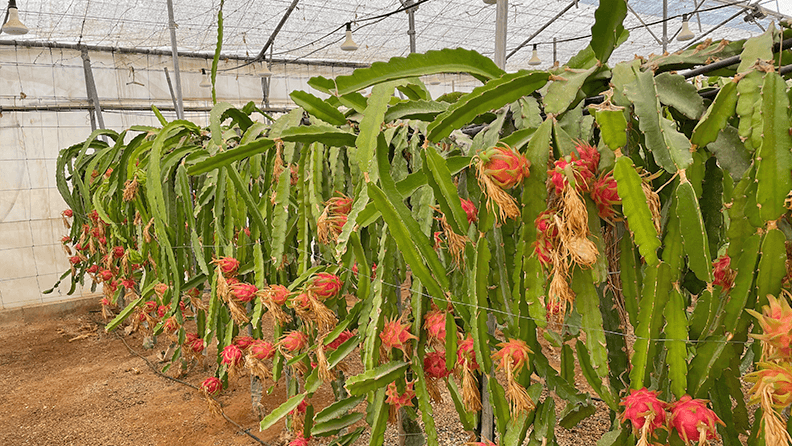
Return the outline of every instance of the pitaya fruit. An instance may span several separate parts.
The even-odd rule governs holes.
[[[314,295],[313,296],[323,301],[330,298],[337,296],[343,285],[341,281],[336,275],[324,272],[320,272],[315,275],[307,290]]]
[[[623,423],[629,420],[632,424],[634,431],[639,432],[643,428],[647,418],[651,419],[650,425],[648,429],[648,435],[651,435],[654,430],[664,425],[666,420],[666,409],[669,404],[657,398],[659,392],[643,388],[638,390],[632,389],[629,395],[624,398],[620,404],[625,407],[621,422]]]
[[[386,321],[382,330],[379,335],[382,342],[382,346],[389,351],[395,348],[401,350],[407,357],[407,342],[412,339],[416,340],[419,339],[409,331],[410,325],[408,324],[403,324],[401,318]]]
[[[121,246],[117,246],[115,247],[114,247],[112,252],[114,258],[119,259],[123,257],[125,253],[125,249]]]
[[[523,341],[518,339],[510,339],[497,345],[499,350],[492,355],[493,359],[498,362],[498,369],[505,370],[510,367],[514,373],[518,372],[528,363],[529,359],[528,355],[531,351],[527,344]]]
[[[291,293],[286,286],[276,284],[269,287],[271,292],[270,297],[274,303],[280,306],[284,305],[287,301],[288,298]]]
[[[444,343],[446,339],[446,330],[445,326],[446,318],[446,313],[435,306],[432,310],[426,313],[424,323],[424,328],[427,332],[430,338]]]
[[[353,203],[353,199],[342,194],[341,193],[342,197],[333,197],[329,199],[326,203],[329,212],[335,214],[341,214],[346,215],[350,213],[352,208]]]
[[[596,205],[598,210],[598,214],[601,218],[609,221],[616,215],[616,211],[613,206],[621,204],[621,200],[618,194],[616,181],[613,177],[612,172],[609,172],[592,183],[590,193],[592,199]]]
[[[755,383],[749,392],[751,396],[748,404],[758,404],[762,402],[762,398],[765,394],[769,395],[771,406],[781,411],[792,404],[792,367],[787,363],[782,364],[759,362],[759,370],[745,375],[744,380]]]
[[[200,386],[201,389],[209,395],[213,396],[222,391],[223,386],[221,380],[215,377],[210,377],[204,380]]]
[[[221,357],[221,364],[232,366],[236,366],[241,364],[243,358],[243,354],[239,347],[232,344],[227,346],[222,350]]]
[[[427,377],[438,379],[445,378],[450,375],[451,371],[446,368],[445,352],[427,352],[424,358],[424,370]]]
[[[706,440],[717,438],[716,424],[724,424],[712,410],[707,407],[707,400],[695,399],[688,395],[684,395],[675,403],[671,406],[669,423],[677,432],[680,437],[687,445],[692,441],[697,441],[702,437]]]
[[[472,224],[478,221],[478,210],[472,201],[460,197],[462,209],[466,212],[468,223]]]
[[[112,280],[114,276],[112,271],[105,269],[103,269],[99,271],[98,276],[102,281],[108,281]]]
[[[249,336],[237,336],[232,339],[232,344],[236,346],[242,350],[247,350],[255,340]]]
[[[230,257],[221,257],[212,261],[213,263],[219,267],[224,276],[234,276],[237,272],[240,262],[236,258]]]
[[[244,282],[240,282],[229,285],[229,291],[232,296],[237,300],[241,302],[248,302],[252,301],[256,294],[258,290],[256,286]]]
[[[402,394],[398,394],[398,390],[395,382],[390,382],[386,390],[386,398],[385,402],[397,409],[408,406],[410,407],[414,407],[412,401],[415,396],[414,387],[414,382],[406,382],[405,390]]]
[[[523,180],[530,175],[530,162],[522,155],[504,144],[503,146],[495,146],[483,151],[477,155],[482,162],[480,172],[488,177],[498,186],[505,189],[510,189],[522,184]]]
[[[154,301],[148,301],[144,303],[143,310],[146,313],[151,313],[157,310],[158,306],[156,302]]]
[[[730,268],[730,257],[728,254],[724,254],[713,262],[713,274],[714,278],[713,283],[714,286],[720,286],[725,290],[729,290],[733,285],[734,279],[736,275],[736,272]]]
[[[272,359],[275,354],[275,347],[272,343],[262,340],[255,340],[250,346],[249,350],[252,357],[259,360]]]
[[[308,340],[307,335],[300,331],[292,331],[284,335],[279,344],[287,351],[291,353],[301,350],[307,346]]]
[[[466,363],[470,370],[475,370],[479,369],[479,365],[476,360],[476,356],[472,336],[468,335],[464,340],[458,343],[457,350],[457,365],[461,366]]]
[[[353,332],[349,330],[344,330],[331,342],[327,344],[324,348],[325,351],[335,350],[339,347],[345,342],[354,336]]]

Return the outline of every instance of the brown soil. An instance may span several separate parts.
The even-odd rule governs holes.
[[[209,446],[253,445],[260,444],[220,416],[211,412],[207,403],[198,391],[155,374],[141,358],[132,354],[115,334],[105,334],[100,324],[101,314],[84,312],[63,318],[44,320],[29,324],[13,324],[0,327],[0,389],[4,390],[0,404],[0,445],[44,445],[119,446],[172,445]],[[245,375],[237,379],[219,398],[228,417],[271,446],[284,445],[289,439],[282,421],[263,433],[258,430],[258,419],[251,407],[249,380]],[[609,425],[607,411],[602,408],[598,413],[570,431],[558,427],[556,434],[560,445],[593,445]],[[459,445],[470,439],[458,422],[449,395],[444,391],[444,404],[435,404],[434,413],[441,445]],[[158,361],[162,343],[152,350],[143,350],[141,334],[133,334],[124,338],[133,349],[161,368],[165,364]],[[268,413],[285,400],[285,387],[280,383],[270,395],[264,395],[261,403]],[[213,371],[199,366],[181,379],[196,386]],[[318,410],[332,402],[331,391],[322,388],[310,401]],[[391,425],[386,435],[386,444],[397,444],[397,432]],[[356,444],[368,444],[365,433]]]

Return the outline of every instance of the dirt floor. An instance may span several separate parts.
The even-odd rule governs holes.
[[[154,374],[142,358],[133,355],[115,334],[105,334],[101,325],[101,316],[96,312],[84,312],[61,318],[27,324],[0,325],[0,388],[4,394],[0,401],[0,445],[27,445],[134,446],[157,445],[223,446],[260,444],[220,416],[211,412],[205,400],[198,391]],[[248,377],[242,376],[218,398],[228,417],[270,446],[281,446],[290,440],[282,421],[265,432],[259,432],[257,415],[252,411]],[[609,425],[607,411],[603,408],[570,431],[558,427],[556,432],[560,446],[593,445]],[[444,403],[435,406],[435,418],[442,445],[460,445],[470,439],[456,419],[452,403],[446,393]],[[130,347],[161,367],[157,357],[161,349],[143,350],[141,335],[135,334],[124,338]],[[285,391],[282,384],[270,395],[265,395],[262,402],[268,413],[284,401]],[[196,386],[212,372],[198,367],[181,379]],[[310,401],[318,410],[333,401],[329,390],[321,389]],[[390,426],[386,435],[386,445],[397,445],[397,432]],[[367,444],[366,433],[355,444]]]

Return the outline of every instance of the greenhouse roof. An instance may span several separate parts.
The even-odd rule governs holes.
[[[377,20],[373,18],[402,8],[401,0],[301,0],[275,39],[271,54],[278,59],[369,63],[409,53],[408,16],[404,11]],[[32,30],[25,36],[0,35],[0,40],[39,41],[145,49],[170,49],[166,1],[116,0],[74,0],[59,2],[44,0],[18,0],[21,20]],[[557,40],[557,59],[563,63],[586,46],[598,0],[509,0],[507,52],[513,50],[571,4],[576,3],[508,61],[507,70],[526,68],[532,44],[537,44],[540,57],[548,64],[552,62],[553,39]],[[417,51],[459,47],[471,48],[489,56],[493,56],[496,7],[477,0],[424,0],[415,13]],[[715,0],[668,0],[668,32],[672,37],[681,27],[681,14],[699,10],[689,23],[697,36],[714,29],[706,38],[736,40],[756,35],[782,14],[792,14],[792,0],[764,0],[758,3],[769,13],[766,18],[746,22],[749,6],[758,2]],[[289,7],[293,0],[225,0],[223,54],[252,57],[258,54]],[[179,51],[212,53],[216,43],[219,0],[193,0],[189,2],[174,0],[176,29]],[[661,53],[662,47],[656,38],[662,38],[662,2],[658,0],[632,0],[623,26],[631,30],[629,39],[613,55],[613,60],[631,59],[636,54]],[[345,52],[338,48],[344,36],[343,25],[353,21],[354,38],[360,47],[357,51]],[[685,46],[683,42],[671,41],[668,51],[675,51]],[[641,23],[650,24],[651,34]]]

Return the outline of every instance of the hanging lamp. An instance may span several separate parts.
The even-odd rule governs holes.
[[[342,44],[340,48],[344,51],[355,51],[358,49],[358,45],[354,41],[352,37],[351,22],[347,22],[346,25],[346,39]]]
[[[528,64],[533,66],[541,64],[541,60],[538,56],[537,44],[533,45],[532,57],[529,59]]]
[[[685,41],[692,40],[696,35],[690,30],[689,26],[688,15],[683,13],[682,20],[683,20],[682,25],[680,32],[677,37],[677,41]]]
[[[483,0],[484,3],[488,5],[492,5],[497,4],[497,0]]]
[[[430,85],[437,85],[441,84],[441,80],[439,76],[435,74],[436,75],[432,75],[427,79],[427,83]]]
[[[260,68],[255,71],[255,75],[259,77],[269,77],[273,76],[271,71],[267,66],[266,60],[265,62],[262,62]]]
[[[2,25],[2,32],[12,35],[22,35],[28,33],[28,29],[19,19],[18,9],[15,0],[10,0],[8,6],[8,20]]]
[[[202,68],[201,71],[202,76],[202,80],[200,84],[199,83],[199,87],[204,88],[210,88],[212,85],[210,77],[206,70],[207,69]]]

